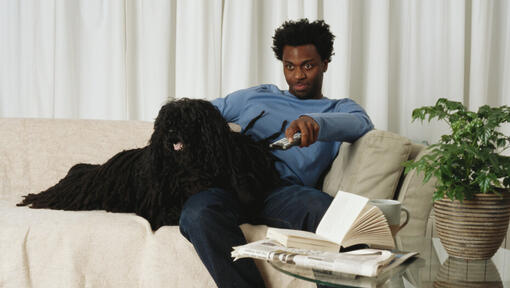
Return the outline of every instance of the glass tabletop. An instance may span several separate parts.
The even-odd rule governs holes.
[[[407,288],[420,287],[510,287],[510,249],[500,248],[491,260],[480,261],[470,260],[470,261],[449,257],[438,238],[410,237],[401,236],[396,238],[397,249],[403,251],[416,251],[421,253],[416,257],[396,268],[375,277],[360,277],[327,271],[298,267],[294,265],[274,262],[270,263],[274,268],[291,276],[331,287],[403,287]]]

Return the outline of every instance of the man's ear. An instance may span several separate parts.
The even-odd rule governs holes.
[[[323,62],[323,66],[322,71],[323,73],[327,71],[329,61],[328,60],[324,60]]]

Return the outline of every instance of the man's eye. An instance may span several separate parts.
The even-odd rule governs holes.
[[[312,69],[313,66],[310,64],[308,63],[304,65],[304,67],[307,71],[308,70]]]
[[[286,64],[285,67],[287,70],[293,70],[294,68],[294,66],[289,64]]]

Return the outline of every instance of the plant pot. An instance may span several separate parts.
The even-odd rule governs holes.
[[[434,208],[436,228],[441,242],[447,252],[450,256],[465,259],[488,259],[492,257],[499,248],[506,234],[508,228],[510,216],[510,193],[503,193],[504,197],[492,194],[476,194],[474,198],[470,200],[464,200],[461,204],[458,200],[452,201],[447,197],[434,202]]]

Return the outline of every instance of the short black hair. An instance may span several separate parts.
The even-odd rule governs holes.
[[[284,45],[297,46],[312,44],[315,46],[322,60],[327,60],[329,63],[333,54],[333,43],[335,36],[329,31],[329,25],[322,20],[317,20],[311,23],[305,18],[298,21],[294,21],[290,20],[283,23],[280,27],[276,29],[273,38],[273,50],[277,59],[282,60]]]

